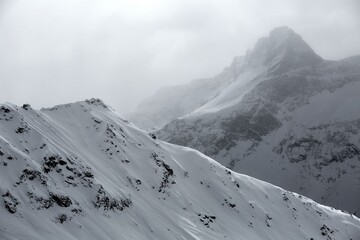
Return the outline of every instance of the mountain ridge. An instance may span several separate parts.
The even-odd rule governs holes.
[[[253,49],[249,50],[244,56],[240,56],[234,57],[230,65],[219,74],[213,78],[209,78],[194,80],[187,84],[176,86],[161,88],[151,97],[140,103],[137,109],[129,118],[138,126],[144,129],[153,128],[159,128],[168,122],[177,118],[188,114],[215,98],[233,82],[240,78],[244,80],[242,86],[246,84],[257,76],[265,76],[270,73],[275,74],[281,74],[287,69],[297,67],[305,67],[311,64],[321,64],[324,60],[314,52],[301,37],[288,27],[279,27],[271,31],[268,37],[261,38],[255,45]],[[307,61],[299,62],[299,58],[305,56]],[[289,50],[289,48],[293,49],[294,46],[297,46],[298,51]]]
[[[358,93],[360,76],[359,55],[338,61],[323,60],[303,41],[299,35],[286,28],[280,28],[273,31],[255,45],[254,49],[246,54],[244,60],[239,62],[236,73],[223,81],[228,83],[218,85],[218,91],[203,105],[180,116],[174,116],[156,132],[159,138],[170,142],[194,148],[213,158],[236,171],[250,175],[311,197],[321,202],[359,214],[360,205],[350,199],[359,198],[360,182],[357,177],[360,172],[359,156],[357,153],[360,149],[357,122],[360,110],[356,103],[360,101]],[[287,47],[288,36],[292,36],[289,44],[291,55],[283,54]],[[247,60],[253,55],[255,64],[246,64]],[[282,154],[275,151],[286,142]],[[270,52],[275,49],[281,49],[275,55]],[[295,155],[298,160],[303,157],[303,161],[292,161]],[[341,140],[335,140],[334,135],[342,136]],[[353,176],[354,182],[349,181],[347,176]],[[154,110],[149,116],[158,114]],[[347,188],[349,193],[343,191],[342,188]],[[181,106],[182,99],[177,99]],[[270,62],[265,61],[269,55]],[[147,118],[146,114],[141,116]]]
[[[195,150],[163,142],[136,127],[128,121],[122,118],[108,106],[98,99],[83,101],[35,111],[28,103],[20,107],[12,104],[5,104],[0,106],[0,216],[0,238],[5,240],[24,239],[132,239],[295,239],[303,238],[354,239],[360,237],[360,220],[353,215],[318,204],[307,198],[245,175],[235,173]]]

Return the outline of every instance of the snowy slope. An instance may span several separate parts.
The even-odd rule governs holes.
[[[144,129],[154,128],[158,129],[163,125],[168,122],[191,112],[204,104],[218,95],[222,88],[228,85],[237,77],[241,68],[243,61],[243,57],[236,57],[233,61],[230,67],[225,68],[223,72],[213,78],[205,79],[200,79],[192,81],[190,84],[163,88],[159,90],[151,97],[143,101],[138,107],[134,113],[130,115],[130,119],[135,125]]]
[[[222,89],[218,95],[192,112],[166,124],[157,134],[159,138],[174,143],[195,148],[235,171],[247,174],[290,190],[298,192],[314,199],[319,202],[360,214],[360,124],[360,56],[338,61],[327,61],[320,58],[298,35],[288,28],[279,28],[272,31],[268,37],[260,39],[253,49],[245,56],[241,69],[236,79]]]
[[[28,105],[20,107],[10,104],[0,105],[0,240],[27,239],[155,239],[197,239],[360,239],[360,220],[352,215],[320,205],[307,198],[244,175],[235,173],[195,150],[162,142],[123,119],[109,107],[99,100],[93,99],[86,101],[63,105],[48,109],[34,110]]]

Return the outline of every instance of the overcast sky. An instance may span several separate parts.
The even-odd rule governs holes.
[[[185,83],[197,78],[212,77],[232,62],[233,57],[242,55],[253,46],[258,38],[267,35],[270,30],[276,27],[286,25],[302,36],[316,52],[324,58],[337,60],[354,55],[360,54],[360,1],[356,0],[191,0],[0,0],[0,103],[11,102],[18,104],[29,103],[35,108],[46,107],[93,97],[100,98],[124,115],[132,111],[142,99],[151,95],[160,87]]]

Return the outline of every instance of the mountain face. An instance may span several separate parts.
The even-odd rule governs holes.
[[[243,61],[243,57],[236,57],[231,66],[227,68],[225,68],[223,72],[213,78],[207,79],[200,79],[192,81],[189,85],[185,85],[172,87],[168,87],[158,90],[152,98],[147,99],[140,104],[135,112],[130,116],[130,120],[136,125],[144,129],[154,128],[157,129],[168,122],[182,116],[187,114],[203,105],[210,100],[218,93],[220,89],[219,86],[226,86],[236,77],[239,63],[240,65]]]
[[[123,119],[100,100],[92,99],[86,101],[63,105],[38,111],[33,109],[27,103],[21,107],[10,104],[0,105],[0,236],[2,240],[47,239],[178,239],[320,239],[360,239],[360,220],[354,216],[316,203],[307,198],[253,178],[233,172],[195,150],[162,142]]]
[[[152,97],[142,102],[130,119],[136,125],[144,129],[153,128],[158,128],[171,121],[188,114],[220,95],[224,95],[221,91],[235,81],[242,84],[239,89],[244,87],[247,82],[265,73],[280,73],[292,68],[298,68],[320,63],[323,61],[301,38],[300,36],[287,27],[281,27],[273,30],[268,38],[263,38],[258,41],[254,49],[244,56],[235,57],[231,65],[223,70],[223,72],[213,78],[195,80],[187,85],[168,87],[161,89]]]
[[[259,39],[253,50],[248,53],[245,57],[244,65],[242,67],[245,71],[251,68],[267,67],[266,72],[276,74],[283,73],[292,69],[304,67],[320,63],[323,61],[321,57],[317,55],[301,37],[292,30],[286,27],[279,27],[270,32],[269,37]]]
[[[337,61],[329,61],[321,59],[295,32],[283,26],[272,31],[268,37],[260,39],[253,49],[246,54],[233,70],[234,74],[222,84],[217,85],[217,93],[201,106],[166,124],[156,133],[159,138],[173,143],[194,148],[213,158],[222,164],[234,170],[272,183],[289,190],[298,192],[314,199],[319,202],[360,215],[360,135],[359,131],[360,113],[360,56]]]

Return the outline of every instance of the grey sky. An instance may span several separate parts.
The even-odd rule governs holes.
[[[125,114],[133,110],[140,101],[154,93],[159,87],[184,83],[196,78],[210,77],[218,73],[231,62],[234,56],[243,55],[247,49],[252,48],[258,38],[266,35],[274,27],[287,25],[302,36],[318,54],[327,59],[339,59],[354,55],[360,54],[360,1],[355,0],[191,0],[25,0],[0,0],[0,103],[8,101],[18,104],[30,103],[37,108],[95,97],[101,98],[121,113]]]

